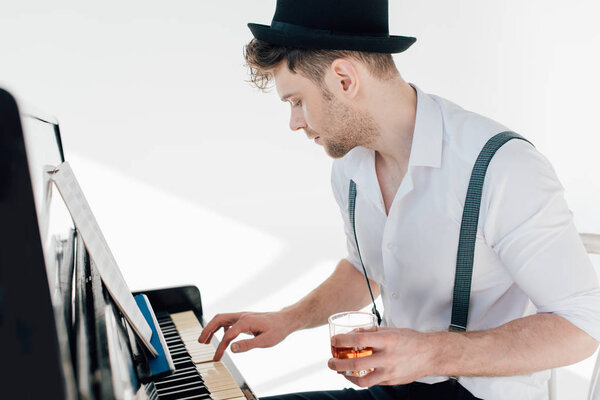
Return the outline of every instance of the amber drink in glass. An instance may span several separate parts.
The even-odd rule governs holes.
[[[343,334],[361,331],[376,331],[377,327],[377,321],[375,315],[367,312],[352,311],[348,312],[344,312],[331,315],[328,320],[329,321],[330,337],[339,334]],[[341,359],[358,358],[372,355],[373,351],[372,347],[337,347],[331,346],[332,353],[333,357]],[[365,375],[372,371],[372,369],[368,370],[352,371],[345,371],[345,375],[360,377]]]

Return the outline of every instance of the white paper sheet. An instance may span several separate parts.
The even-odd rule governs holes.
[[[133,329],[136,335],[152,355],[156,356],[157,352],[150,343],[152,331],[138,307],[125,281],[84,195],[68,162],[64,162],[53,171],[49,172],[50,178],[58,189],[70,213],[79,234],[83,239],[91,259],[97,268],[104,284],[110,295]]]

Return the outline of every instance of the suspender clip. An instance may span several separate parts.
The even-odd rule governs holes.
[[[450,324],[448,328],[448,331],[451,332],[464,332],[466,331],[466,327],[460,326],[461,325]]]
[[[382,319],[379,312],[375,306],[375,304],[370,311],[377,317],[378,326],[381,326]]]

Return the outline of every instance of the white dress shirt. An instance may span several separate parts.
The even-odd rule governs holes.
[[[411,83],[417,94],[416,121],[407,172],[400,185],[387,216],[376,174],[374,151],[361,147],[355,148],[344,157],[333,162],[332,187],[344,219],[349,261],[362,273],[348,212],[348,192],[350,178],[357,184],[356,227],[362,258],[369,276],[380,285],[384,311],[383,326],[410,328],[420,331],[447,331],[450,321],[459,232],[467,188],[474,162],[486,141],[495,134],[509,129],[495,121],[464,109],[445,99],[425,93]],[[521,140],[511,140],[498,150],[490,163],[484,183],[476,242],[469,315],[467,329],[473,331],[491,329],[518,318],[537,312],[550,312],[561,316],[600,341],[600,291],[595,273],[576,230],[563,195],[563,189],[550,163],[530,144]],[[548,399],[548,370],[527,375],[504,377],[459,377],[460,383],[474,395],[484,399]],[[448,377],[426,377],[419,381],[430,383],[442,381]]]

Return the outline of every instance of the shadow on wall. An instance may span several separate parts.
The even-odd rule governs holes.
[[[251,275],[247,275],[243,281],[231,279],[235,286],[229,288],[218,297],[207,302],[206,310],[218,310],[218,312],[237,311],[244,310],[250,305],[258,303],[277,291],[281,291],[293,285],[302,277],[308,274],[324,260],[332,259],[333,252],[330,243],[336,233],[334,229],[316,229],[312,227],[279,227],[269,232],[285,242],[285,250],[275,258],[272,262],[257,270]],[[332,272],[335,266],[332,264],[327,275]],[[343,241],[343,237],[340,236],[339,241]],[[310,242],[306,242],[306,238],[310,238]],[[299,299],[289,299],[294,302]],[[279,304],[283,306],[288,304]]]

